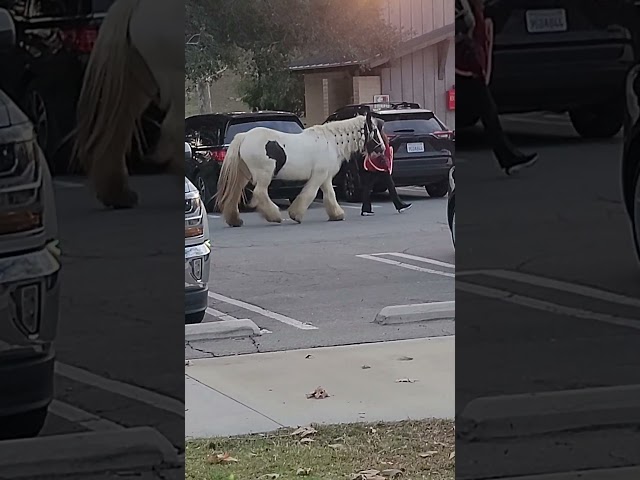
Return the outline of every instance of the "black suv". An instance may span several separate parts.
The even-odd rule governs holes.
[[[339,109],[327,118],[324,123],[352,118],[359,114],[365,114],[368,110],[375,117],[384,120],[383,130],[394,150],[394,157],[392,177],[396,186],[424,186],[431,197],[443,197],[447,194],[449,186],[448,175],[453,163],[454,145],[454,134],[436,116],[432,111],[422,108],[416,103],[401,102],[388,104],[367,103],[348,105]],[[354,158],[346,162],[333,181],[341,197],[350,202],[361,202],[361,193],[357,162],[363,160]],[[374,185],[374,192],[381,193],[387,189],[382,185]]]
[[[16,26],[16,47],[0,55],[0,86],[21,106],[34,122],[38,135],[39,144],[46,153],[52,173],[67,171],[68,166],[68,144],[61,145],[61,141],[68,135],[74,125],[76,105],[86,64],[97,37],[98,28],[114,0],[0,0],[0,7],[10,10]]]
[[[490,87],[500,113],[520,113],[537,111],[568,112],[575,130],[584,138],[605,138],[615,136],[622,127],[624,111],[624,79],[634,60],[632,33],[613,19],[628,0],[579,0],[488,0],[486,4],[486,15],[494,22],[493,62]],[[475,123],[478,117],[465,116],[462,111],[456,118],[459,126]]]
[[[304,126],[298,116],[289,112],[267,111],[256,112],[236,112],[194,115],[185,119],[185,141],[191,146],[194,158],[186,163],[185,175],[199,190],[206,207],[209,211],[213,211],[213,200],[217,190],[217,184],[221,167],[228,147],[236,134],[248,131],[256,127],[264,127],[287,133],[300,133],[304,130]],[[269,193],[272,198],[285,198],[292,201],[300,192],[305,182],[290,182],[273,180],[269,188]]]

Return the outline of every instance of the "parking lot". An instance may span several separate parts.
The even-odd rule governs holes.
[[[430,198],[422,186],[398,189],[404,200],[413,203],[413,208],[399,215],[385,193],[375,197],[373,217],[360,217],[360,205],[341,202],[347,217],[344,222],[328,222],[320,200],[314,203],[300,226],[288,220],[279,225],[268,224],[255,212],[243,213],[243,228],[229,228],[218,215],[209,215],[213,252],[209,305],[205,322],[249,318],[261,329],[262,335],[241,339],[198,342],[197,347],[186,346],[186,358],[227,355],[448,335],[455,333],[453,321],[393,325],[380,325],[373,322],[379,311],[386,306],[454,301],[455,255],[446,216],[446,199]],[[284,219],[288,204],[286,200],[281,202]]]

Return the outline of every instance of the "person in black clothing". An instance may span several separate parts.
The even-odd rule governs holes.
[[[359,162],[359,170],[362,192],[362,205],[361,216],[374,216],[371,203],[371,194],[374,184],[381,182],[386,186],[395,207],[398,213],[402,213],[411,208],[412,204],[402,202],[396,190],[394,182],[391,175],[393,156],[393,151],[387,136],[381,132],[383,140],[385,144],[385,154],[377,157],[365,157],[364,161]]]

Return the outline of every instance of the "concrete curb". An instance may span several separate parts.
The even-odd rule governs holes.
[[[2,442],[0,450],[0,471],[3,478],[19,479],[39,477],[50,479],[62,476],[141,469],[147,469],[180,465],[176,451],[169,441],[156,430],[149,427],[140,427],[107,432],[95,432],[61,435],[6,441]]]
[[[455,301],[445,301],[443,302],[437,302],[409,305],[387,306],[380,311],[375,318],[374,323],[384,325],[388,325],[440,320],[451,320],[455,319]]]
[[[615,387],[606,387],[515,395],[491,397],[481,397],[470,402],[460,415],[458,432],[464,439],[477,440],[528,436],[584,429],[584,428],[640,425],[640,384]]]
[[[224,339],[251,337],[261,335],[260,328],[252,321],[248,319],[239,319],[237,320],[226,320],[185,325],[185,342],[201,342]]]
[[[499,480],[635,480],[640,478],[640,467],[618,467],[620,468],[598,469],[568,472],[547,474],[541,474],[529,476],[505,477]]]

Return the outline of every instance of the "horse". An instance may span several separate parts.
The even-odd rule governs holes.
[[[180,149],[183,135],[184,43],[183,22],[176,20],[184,17],[184,3],[177,0],[156,1],[152,0],[116,0],[110,8],[102,24],[86,68],[76,110],[77,123],[73,133],[73,159],[87,171],[97,197],[104,206],[116,208],[132,208],[138,203],[138,196],[129,186],[129,174],[126,159],[135,145],[141,158],[143,154],[144,138],[143,118],[152,106],[164,113],[159,123],[159,134],[151,156],[152,162],[168,166],[174,172],[183,172],[184,166]]]
[[[250,182],[253,186],[253,194],[248,207],[256,208],[268,222],[281,223],[282,219],[279,209],[268,196],[268,188],[272,180],[307,181],[302,190],[288,209],[289,217],[297,223],[301,223],[305,213],[321,188],[323,195],[323,203],[330,221],[340,221],[344,219],[344,211],[337,202],[332,180],[339,171],[343,162],[348,161],[358,155],[384,155],[384,142],[381,135],[383,120],[375,119],[368,113],[350,119],[309,127],[299,133],[285,133],[263,127],[257,127],[235,136],[228,148],[219,176],[216,203],[228,226],[239,227],[243,225],[238,206],[245,196],[245,189]]]

